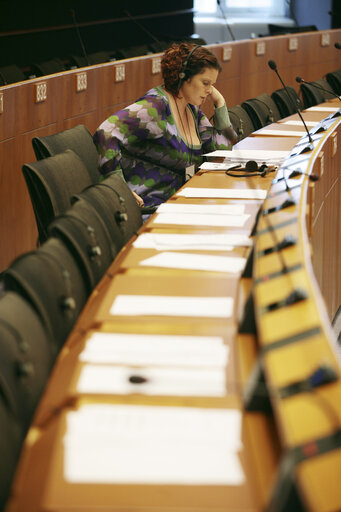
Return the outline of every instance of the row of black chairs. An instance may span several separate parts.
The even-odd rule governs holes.
[[[16,258],[1,275],[0,286],[0,475],[0,511],[5,505],[23,442],[55,361],[90,295],[121,249],[138,230],[142,224],[142,214],[128,186],[120,176],[113,173],[101,181],[98,169],[97,154],[90,132],[82,124],[51,136],[33,139],[32,143],[38,160],[22,167],[36,217],[39,235],[39,243],[37,248]]]
[[[64,59],[57,57],[51,58],[47,60],[39,62],[34,62],[23,68],[15,64],[0,67],[0,86],[26,80],[37,77],[44,76],[65,71],[123,59],[132,58],[145,55],[162,52],[171,45],[171,41],[154,41],[149,44],[144,44],[126,47],[111,51],[99,51],[81,55],[71,55]],[[204,40],[202,44],[206,44]]]
[[[271,95],[264,93],[256,97],[245,100],[242,104],[233,106],[228,109],[230,118],[232,125],[238,136],[238,140],[242,140],[253,132],[265,126],[296,113],[297,109],[302,110],[320,104],[333,98],[341,93],[341,70],[328,74],[330,82],[323,78],[309,83],[305,82],[300,84],[300,94],[291,86],[274,91]],[[333,87],[330,85],[334,79]]]

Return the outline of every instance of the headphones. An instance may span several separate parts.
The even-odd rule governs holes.
[[[231,167],[225,171],[225,174],[232,177],[249,177],[258,176],[265,177],[270,170],[266,164],[262,164],[259,168],[257,162],[251,160],[246,163],[243,169],[240,164]],[[233,170],[239,171],[235,173],[231,172]]]
[[[195,45],[190,51],[187,56],[183,63],[181,70],[179,74],[179,78],[178,89],[180,89],[182,81],[186,78],[186,72],[188,65],[190,59],[194,51],[198,48],[200,48],[200,45]]]

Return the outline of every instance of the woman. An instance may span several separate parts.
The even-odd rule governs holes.
[[[101,173],[105,175],[111,172],[119,173],[127,182],[134,194],[139,205],[157,206],[172,196],[195,171],[202,162],[204,153],[217,149],[226,149],[237,140],[237,136],[231,126],[224,98],[214,86],[221,68],[217,58],[204,47],[186,43],[172,45],[164,54],[161,63],[164,85],[153,88],[136,102],[113,115],[101,124],[93,137],[99,154],[99,162]],[[212,125],[199,107],[210,97],[216,108]]]

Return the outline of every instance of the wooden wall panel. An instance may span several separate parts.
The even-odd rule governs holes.
[[[61,75],[52,78],[48,77],[38,80],[33,80],[22,83],[21,87],[16,87],[15,107],[15,111],[17,115],[16,126],[16,133],[21,134],[56,122],[60,112],[58,99],[63,80],[65,77]],[[39,102],[35,102],[36,86],[45,82],[47,87],[46,92],[47,96],[46,100]]]
[[[0,141],[8,139],[15,136],[18,128],[17,125],[17,117],[21,114],[16,112],[16,89],[21,86],[13,87],[15,86],[8,86],[6,87],[0,88],[2,95],[1,103],[2,111],[0,114]],[[14,112],[17,115],[13,115]]]

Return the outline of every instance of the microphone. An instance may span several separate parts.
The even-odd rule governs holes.
[[[319,176],[314,173],[310,174],[304,172],[299,170],[293,170],[289,176],[289,179],[291,179],[301,175],[307,176],[308,177],[310,181],[317,181],[319,180]]]
[[[341,97],[334,92],[324,88],[318,84],[317,84],[313,82],[307,82],[302,78],[299,76],[296,77],[296,82],[299,83],[305,83],[330,94],[336,97],[341,101]]]
[[[159,39],[154,36],[147,28],[135,19],[128,10],[123,10],[124,14],[140,29],[149,37],[154,40],[156,44],[158,51],[162,51],[162,45]]]
[[[337,42],[334,44],[335,49],[336,48],[337,49],[341,49],[341,44]]]
[[[290,102],[294,108],[294,109],[299,116],[303,124],[308,136],[309,144],[300,152],[312,151],[313,149],[313,140],[299,109],[295,104],[295,103],[289,93],[289,92],[280,75],[277,68],[276,62],[272,60],[269,60],[268,63],[269,67],[276,73],[289,98]]]
[[[75,14],[75,10],[74,9],[70,9],[70,10],[73,20],[77,35],[78,38],[82,49],[85,60],[88,66],[90,65],[89,61],[82,38],[80,34],[78,24],[76,20]]]
[[[225,21],[226,28],[227,28],[230,35],[233,41],[235,40],[235,37],[227,20],[223,9],[221,5],[220,0],[217,0],[217,3],[221,11],[223,17]]]

